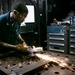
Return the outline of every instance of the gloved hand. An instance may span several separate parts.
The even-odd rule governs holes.
[[[25,52],[27,50],[28,46],[26,45],[18,44],[17,46],[16,44],[16,49],[19,51]]]
[[[20,51],[25,52],[27,50],[28,46],[21,46],[20,49]]]
[[[21,44],[17,44],[19,45],[16,45],[17,50],[27,54],[29,57],[34,57],[35,55],[32,49],[34,49],[32,47],[25,45],[24,46]]]

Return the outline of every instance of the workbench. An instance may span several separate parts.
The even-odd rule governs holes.
[[[25,53],[21,53],[13,52],[14,51],[10,52],[4,55],[0,55],[0,75],[75,75],[75,55],[69,55],[61,53],[55,52],[45,51],[39,54],[43,55],[41,54],[47,55],[58,58],[59,57],[61,57],[60,61],[63,60],[67,59],[69,61],[66,62],[69,66],[71,69],[70,69],[63,67],[60,66],[55,63],[48,61],[46,61],[37,57],[30,57],[24,54]]]

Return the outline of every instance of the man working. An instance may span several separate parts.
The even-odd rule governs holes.
[[[23,50],[28,48],[27,44],[25,42],[21,36],[20,33],[20,25],[24,20],[26,17],[28,13],[28,10],[24,3],[18,2],[13,5],[12,6],[11,11],[5,14],[1,15],[0,16],[0,51],[3,50],[1,51],[5,50],[4,51],[13,49],[14,50],[23,51]]]

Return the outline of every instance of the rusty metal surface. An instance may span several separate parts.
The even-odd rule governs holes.
[[[0,66],[0,75],[8,75],[10,72],[4,68],[5,67]]]
[[[31,58],[23,54],[17,53],[8,54],[7,58],[5,54],[5,57],[2,57],[2,60],[0,57],[0,75],[11,75],[9,74],[13,71],[16,75],[75,75],[75,55],[68,55],[60,53],[51,52],[47,51],[45,51],[42,53],[48,55],[46,54],[51,55],[54,57],[62,57],[64,61],[64,58],[67,58],[69,60],[66,62],[72,70],[69,69],[65,67],[64,68],[58,65],[57,65],[54,63],[47,61],[41,60],[43,59],[38,59],[37,57]]]
[[[40,60],[36,62],[31,64],[32,65],[23,65],[23,68],[17,69],[13,71],[18,75],[21,75],[19,74],[24,75],[31,75],[36,73],[42,70],[45,64],[49,63],[49,61],[46,61]]]
[[[56,67],[51,67],[46,71],[40,74],[43,75],[75,75],[75,73],[71,71],[67,70],[69,69],[62,68],[58,66],[54,66]]]

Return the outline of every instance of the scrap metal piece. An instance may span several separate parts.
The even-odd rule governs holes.
[[[15,69],[14,71],[17,75],[21,75],[19,74],[24,75],[31,75],[36,73],[40,71],[44,68],[43,66],[48,63],[49,63],[49,61],[45,61],[41,60],[37,62],[30,65],[23,65],[23,67],[18,69]]]
[[[0,75],[9,75],[10,73],[11,72],[1,66],[0,67]]]

